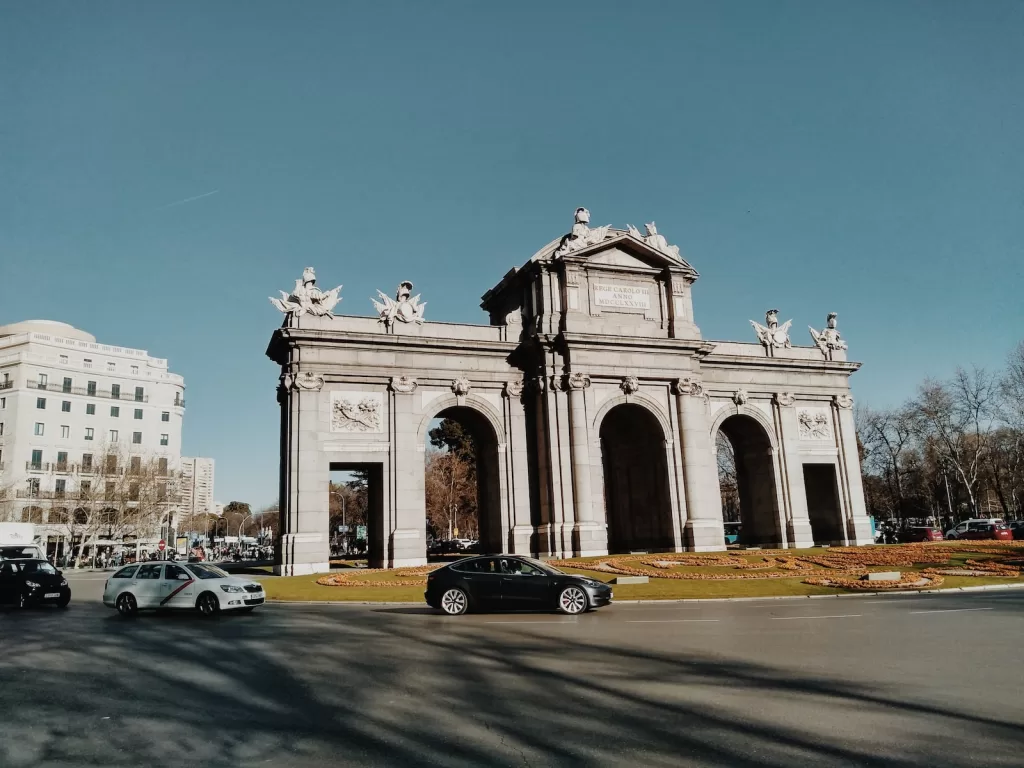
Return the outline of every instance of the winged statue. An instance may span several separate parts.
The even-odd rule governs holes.
[[[750,321],[761,344],[767,348],[792,348],[789,336],[789,330],[792,323],[791,319],[780,325],[778,322],[777,309],[771,309],[766,312],[766,325],[762,325],[754,321]]]
[[[809,327],[810,334],[816,345],[826,357],[827,359],[831,359],[831,353],[835,350],[848,350],[846,342],[842,340],[836,326],[837,317],[837,313],[831,312],[827,314],[826,327],[819,333],[813,327]]]
[[[297,317],[307,314],[318,316],[333,317],[332,310],[340,301],[341,285],[329,291],[323,291],[316,287],[315,270],[311,267],[306,267],[301,278],[296,280],[294,289],[290,294],[283,291],[279,291],[281,298],[268,297],[272,304],[283,313]]]
[[[378,295],[381,300],[371,299],[381,321],[389,328],[396,322],[413,323],[420,324],[424,322],[423,314],[427,303],[420,301],[420,294],[411,297],[413,283],[409,281],[403,281],[398,287],[395,300],[391,298],[378,289]]]

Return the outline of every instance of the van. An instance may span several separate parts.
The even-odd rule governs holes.
[[[0,523],[0,560],[31,559],[46,560],[45,550],[35,541],[35,526],[30,523]]]

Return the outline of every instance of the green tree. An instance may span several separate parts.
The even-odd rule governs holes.
[[[472,434],[457,420],[446,418],[441,420],[440,424],[429,431],[428,436],[431,445],[438,449],[446,449],[450,452],[455,453],[462,460],[472,462],[475,467],[476,447]]]

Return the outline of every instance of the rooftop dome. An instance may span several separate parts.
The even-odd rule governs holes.
[[[28,320],[0,326],[0,337],[29,333],[41,333],[79,341],[95,343],[95,337],[66,323],[48,320]]]

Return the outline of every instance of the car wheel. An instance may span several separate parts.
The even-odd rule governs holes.
[[[69,605],[71,597],[70,593],[65,593],[67,594],[62,594],[61,598],[57,601],[57,606],[62,609],[66,609]]]
[[[558,607],[559,611],[566,614],[575,615],[582,613],[587,610],[589,603],[587,596],[583,589],[575,586],[569,586],[562,590],[558,599]]]
[[[203,615],[209,617],[215,616],[220,611],[220,605],[216,595],[210,592],[204,592],[198,597],[196,605],[197,610]]]
[[[469,607],[468,598],[465,592],[458,588],[450,588],[444,592],[441,598],[440,603],[441,610],[449,615],[460,615],[466,613]]]
[[[115,607],[122,616],[127,617],[135,615],[138,611],[138,607],[136,599],[133,594],[125,592],[119,595],[115,603]]]

